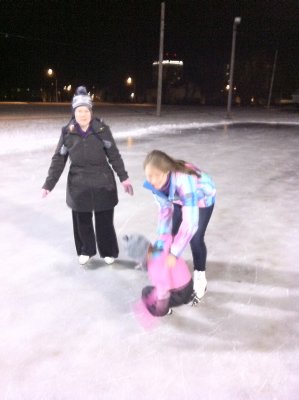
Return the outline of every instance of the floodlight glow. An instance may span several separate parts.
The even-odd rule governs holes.
[[[183,66],[183,61],[171,60],[163,60],[162,63],[164,65],[179,65]],[[157,61],[153,62],[153,65],[158,65],[159,63],[160,62]]]

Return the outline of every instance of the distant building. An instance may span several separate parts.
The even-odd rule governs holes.
[[[162,72],[163,70],[162,78],[163,82],[167,87],[172,86],[176,86],[180,84],[183,78],[183,61],[181,61],[173,59],[164,59],[162,62],[163,67]],[[155,61],[153,64],[153,83],[156,84],[158,77],[159,62]]]
[[[180,104],[203,103],[204,100],[202,96],[200,88],[193,82],[184,79],[183,72],[184,63],[180,60],[177,60],[175,55],[171,55],[170,57],[166,58],[162,62],[162,102],[168,104]],[[159,62],[155,61],[152,65],[153,69],[153,87],[146,92],[146,101],[151,103],[157,101],[157,88],[158,78]]]

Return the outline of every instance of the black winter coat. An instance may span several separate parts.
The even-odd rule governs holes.
[[[91,128],[92,132],[86,137],[82,137],[76,129],[75,120],[71,120],[69,124],[62,128],[62,132],[49,169],[47,178],[42,188],[52,191],[59,179],[65,167],[68,157],[70,158],[70,166],[68,175],[66,199],[67,204],[72,210],[80,212],[101,211],[111,209],[118,203],[117,189],[114,174],[109,164],[117,174],[121,182],[127,179],[128,175],[125,169],[123,161],[114,140],[109,127],[103,123],[100,119],[94,118],[91,122]]]

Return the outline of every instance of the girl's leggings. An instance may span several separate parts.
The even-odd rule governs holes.
[[[206,268],[207,250],[204,240],[204,237],[206,229],[213,211],[214,205],[204,208],[199,208],[199,212],[198,229],[190,241],[190,245],[192,253],[193,258],[194,270],[205,271]],[[180,225],[182,221],[182,206],[174,204],[172,235],[175,236],[179,229]]]

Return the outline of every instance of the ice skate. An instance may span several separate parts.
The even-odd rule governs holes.
[[[114,257],[104,257],[104,260],[107,265],[110,265],[114,263],[115,259]]]
[[[190,298],[190,302],[189,300],[188,305],[192,306],[196,306],[201,300],[196,294],[197,293],[193,290],[192,294]]]
[[[90,256],[86,255],[80,255],[79,258],[79,263],[80,265],[84,265],[88,263],[87,262],[90,260]]]
[[[194,273],[194,290],[198,299],[201,300],[205,294],[207,287],[207,282],[205,274],[205,271],[199,271],[195,270]]]

